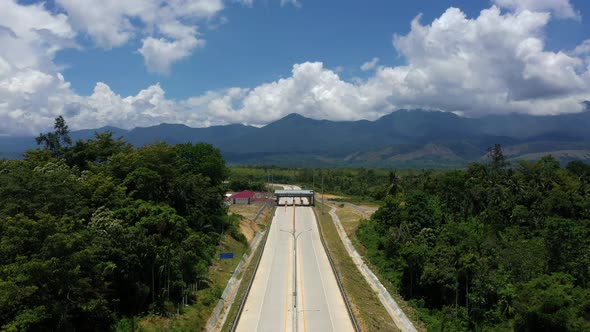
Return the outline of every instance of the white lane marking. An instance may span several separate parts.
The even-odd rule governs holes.
[[[304,332],[306,332],[307,331],[305,302],[304,289],[304,276],[303,269],[301,261],[303,256],[301,254],[301,247],[298,247],[299,256],[302,258],[298,261],[300,276],[301,299],[302,307],[302,312]]]
[[[285,309],[284,314],[285,312],[284,327],[284,331],[287,331],[288,312],[289,294],[289,288],[290,280],[289,276],[291,273],[291,256],[289,253],[288,260],[288,266],[287,275],[286,277],[287,281],[285,289],[286,289],[285,300]],[[291,247],[290,243],[292,242],[290,240],[288,250],[290,252]]]
[[[274,254],[275,256],[277,249],[278,251],[278,246],[274,245],[274,249],[271,261],[270,262],[270,267],[268,275],[264,284],[265,285],[266,285],[263,297],[261,303],[259,311],[258,318],[254,331],[258,331],[258,327],[262,317],[262,312],[266,296],[267,293],[269,288],[268,286],[268,282],[272,273],[273,267],[272,261],[274,260]],[[275,231],[275,235],[273,241],[274,239],[275,242],[278,235]],[[271,226],[271,229],[274,224],[274,222]],[[269,228],[269,232],[271,231]]]
[[[322,276],[321,269],[319,263],[318,257],[316,252],[316,248],[314,242],[315,242],[312,235],[311,237],[310,235],[312,244],[313,251],[318,269],[318,273],[319,273],[322,284],[322,290],[324,295],[327,311],[328,309],[328,314],[332,328],[332,331],[336,331],[333,321],[332,316],[332,312],[330,309],[329,303],[326,292],[326,285]],[[317,223],[314,223],[311,229],[315,229],[319,236],[319,230],[317,227]],[[315,219],[315,215],[311,214],[312,218]]]

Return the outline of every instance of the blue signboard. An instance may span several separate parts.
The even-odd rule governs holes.
[[[220,253],[220,259],[233,259],[234,257],[234,253],[229,252],[227,253]]]

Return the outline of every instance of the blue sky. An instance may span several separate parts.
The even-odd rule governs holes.
[[[142,56],[135,51],[140,45],[139,41],[117,48],[104,50],[94,46],[91,40],[83,40],[83,50],[64,50],[57,55],[56,63],[69,67],[63,72],[67,80],[71,82],[76,92],[85,95],[91,94],[97,81],[105,82],[114,90],[123,95],[131,95],[152,84],[159,82],[169,98],[185,98],[208,91],[236,86],[249,87],[290,75],[293,64],[308,61],[322,61],[327,68],[342,68],[341,76],[346,79],[367,75],[359,69],[363,63],[378,56],[382,65],[398,65],[405,62],[392,45],[393,34],[405,34],[409,31],[411,19],[422,13],[424,22],[430,22],[452,6],[460,8],[470,17],[476,17],[482,9],[489,8],[490,1],[399,0],[343,1],[326,0],[301,2],[303,7],[281,6],[279,1],[255,1],[252,7],[247,7],[235,2],[229,2],[221,15],[227,18],[228,22],[213,29],[203,24],[203,36],[207,42],[206,47],[195,52],[189,57],[175,64],[169,74],[149,73],[144,66]],[[590,20],[559,20],[551,23],[547,32],[547,48],[555,50],[564,49],[573,49],[580,41],[590,37]],[[570,1],[581,12],[590,13],[590,2],[582,0]]]
[[[33,1],[0,0],[0,40],[6,47],[0,51],[0,94],[6,101],[0,105],[0,135],[17,135],[37,132],[48,126],[55,115],[64,114],[73,128],[95,128],[106,124],[129,128],[167,122],[184,123],[194,127],[237,122],[262,125],[293,112],[316,118],[339,120],[373,119],[400,108],[423,108],[454,112],[466,116],[513,112],[536,114],[552,114],[583,111],[582,101],[590,99],[590,18],[590,2],[583,0],[463,0],[459,1],[431,0],[312,1],[304,0],[142,0],[115,1],[69,0]]]

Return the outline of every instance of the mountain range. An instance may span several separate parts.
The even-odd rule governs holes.
[[[95,132],[113,131],[115,137],[121,137],[137,147],[160,140],[172,144],[191,142],[207,142],[219,148],[229,164],[270,165],[302,167],[311,166],[351,166],[413,168],[452,168],[463,167],[470,162],[485,160],[486,149],[497,143],[502,144],[506,156],[511,159],[536,159],[550,153],[564,163],[576,159],[590,161],[590,106],[585,112],[548,116],[538,116],[518,114],[494,115],[477,118],[466,118],[447,112],[419,110],[399,110],[375,120],[345,121],[313,120],[295,113],[260,128],[238,124],[200,128],[193,128],[180,124],[162,124],[150,127],[140,127],[129,130],[112,127],[75,131],[71,133],[72,140],[93,138]],[[35,147],[34,137],[0,137],[0,157],[17,158],[27,149]]]

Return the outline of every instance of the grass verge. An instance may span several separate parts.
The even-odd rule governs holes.
[[[229,212],[234,214],[238,214],[241,215],[246,218],[252,220],[256,215],[262,206],[261,204],[233,204],[229,206]]]
[[[352,307],[352,309],[362,331],[398,331],[398,329],[381,303],[377,295],[371,288],[357,268],[345,248],[338,234],[335,226],[329,214],[329,208],[318,203],[315,208],[319,217],[319,222],[322,234],[327,245],[339,275]]]
[[[336,207],[336,212],[348,236],[358,253],[363,257],[364,261],[379,279],[383,285],[389,292],[393,298],[408,317],[414,324],[415,328],[419,331],[426,331],[426,328],[424,324],[419,318],[420,314],[416,308],[402,298],[397,292],[393,284],[383,277],[380,273],[377,267],[372,264],[366,256],[367,250],[360,242],[356,236],[356,231],[361,221],[368,218],[369,216],[349,206],[331,206],[329,204],[325,211],[329,211],[330,207]],[[361,202],[357,205],[367,206],[365,202]]]

